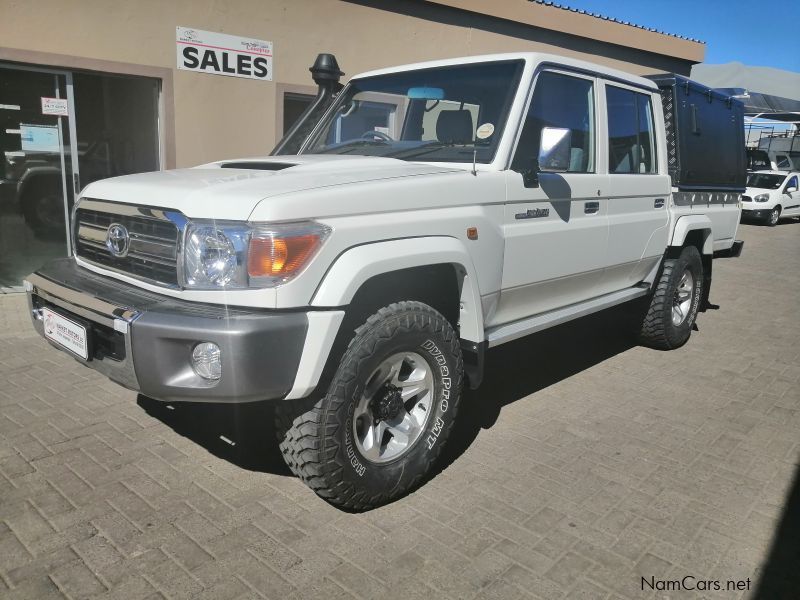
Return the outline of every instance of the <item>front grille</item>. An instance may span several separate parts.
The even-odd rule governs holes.
[[[100,266],[106,267],[138,278],[169,286],[178,286],[177,262],[179,247],[179,229],[166,212],[160,209],[93,200],[82,200],[75,214],[75,243],[77,256]],[[105,244],[109,226],[116,223],[124,226],[129,235],[129,247],[126,257],[114,257]]]
[[[752,198],[748,196],[744,195],[741,196],[743,202],[752,202]]]

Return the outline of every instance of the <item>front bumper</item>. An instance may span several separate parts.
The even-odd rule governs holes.
[[[769,219],[772,209],[744,209],[743,207],[741,219],[743,220],[764,221]]]
[[[89,360],[72,355],[80,362],[126,387],[153,398],[168,401],[244,402],[284,397],[293,387],[308,329],[308,316],[302,312],[283,312],[187,302],[149,292],[128,284],[100,276],[78,266],[73,259],[60,259],[46,265],[27,279],[28,302],[34,327],[44,338],[44,327],[41,314],[42,308],[48,308],[87,327]],[[199,342],[213,342],[221,348],[222,374],[218,381],[208,381],[196,374],[191,364],[191,351]]]

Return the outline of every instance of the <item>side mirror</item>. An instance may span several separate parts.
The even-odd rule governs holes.
[[[542,172],[564,172],[569,171],[571,150],[571,130],[566,128],[544,127],[541,132],[538,160],[539,170]]]
[[[531,167],[522,173],[525,187],[539,187],[539,172],[565,172],[569,170],[571,155],[571,130],[565,128],[545,127],[541,131],[538,157],[531,160]]]
[[[789,194],[797,191],[797,187],[793,186],[789,187],[788,186],[785,190],[784,189],[785,193]]]
[[[539,185],[539,179],[538,175],[540,171],[539,166],[537,159],[531,158],[531,167],[528,169],[522,172],[523,180],[523,184],[525,188],[538,187]]]

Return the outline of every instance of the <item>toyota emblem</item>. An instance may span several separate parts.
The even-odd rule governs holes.
[[[112,223],[108,228],[106,238],[106,246],[113,257],[122,258],[126,256],[129,249],[130,237],[127,229],[122,224],[116,223]]]

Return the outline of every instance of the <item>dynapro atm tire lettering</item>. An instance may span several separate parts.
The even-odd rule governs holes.
[[[360,477],[364,475],[366,468],[359,460],[353,445],[352,429],[354,410],[357,402],[351,402],[348,412],[348,416],[345,429],[344,428],[345,442],[345,449],[348,459],[356,474]]]
[[[435,344],[435,343],[429,340],[422,344],[422,348],[428,352],[434,359],[439,367],[441,378],[442,392],[440,402],[440,408],[442,416],[447,412],[449,405],[450,394],[452,386],[452,382],[447,364],[446,358]],[[445,426],[445,423],[439,415],[436,420],[430,433],[426,439],[426,443],[429,450],[433,448]]]

